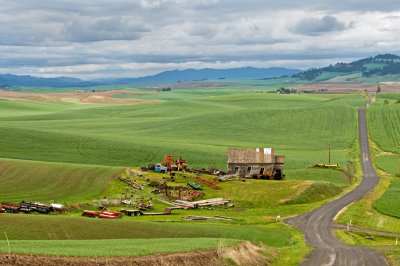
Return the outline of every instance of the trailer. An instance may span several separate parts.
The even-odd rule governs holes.
[[[143,212],[139,210],[129,210],[121,209],[120,212],[125,214],[129,216],[139,216],[143,215]]]
[[[129,210],[121,209],[120,212],[124,213],[129,216],[144,216],[163,215],[167,215],[171,214],[171,210],[176,209],[183,209],[180,207],[169,207],[165,208],[164,212],[146,213],[141,212],[143,211],[137,210]]]

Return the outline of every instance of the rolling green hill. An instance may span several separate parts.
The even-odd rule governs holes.
[[[376,56],[362,59],[348,63],[338,63],[327,67],[312,69],[291,76],[300,80],[311,82],[323,81],[332,82],[368,83],[376,84],[381,81],[396,81],[400,80],[400,57],[392,54],[380,54]]]
[[[116,166],[138,166],[159,162],[165,154],[181,156],[188,161],[190,167],[215,167],[226,169],[226,148],[231,147],[276,147],[277,153],[287,155],[287,169],[303,168],[319,162],[327,162],[327,146],[331,143],[333,162],[345,165],[347,160],[347,148],[357,139],[355,107],[363,105],[362,97],[355,95],[331,95],[327,96],[315,95],[287,95],[246,93],[195,99],[170,100],[159,103],[140,105],[89,105],[53,104],[36,102],[3,100],[0,118],[0,157],[44,161]]]
[[[275,147],[278,153],[286,156],[287,179],[283,181],[268,181],[256,180],[223,182],[221,191],[205,187],[206,198],[218,197],[231,198],[235,205],[234,209],[220,207],[197,210],[175,210],[172,215],[160,216],[124,217],[116,222],[80,217],[81,209],[69,211],[67,215],[0,215],[0,233],[6,232],[15,245],[21,244],[20,253],[37,245],[45,247],[47,254],[64,254],[61,248],[52,250],[49,245],[63,247],[67,242],[17,242],[24,240],[100,239],[91,247],[105,243],[102,239],[143,238],[159,239],[172,245],[179,243],[171,238],[204,238],[200,246],[206,248],[215,245],[212,238],[231,239],[230,241],[247,240],[279,248],[280,258],[286,261],[295,258],[293,264],[297,264],[308,251],[301,239],[301,233],[275,221],[277,215],[284,217],[307,211],[320,205],[351,186],[348,177],[341,171],[307,168],[316,163],[328,163],[328,144],[332,147],[332,163],[338,163],[345,167],[351,159],[349,153],[357,139],[357,107],[364,105],[364,98],[359,95],[324,95],[255,93],[253,88],[225,88],[219,92],[215,89],[183,89],[161,94],[139,96],[163,101],[156,103],[133,105],[78,104],[36,102],[23,100],[0,100],[0,158],[0,179],[9,189],[0,192],[1,201],[39,200],[47,202],[51,200],[72,203],[90,202],[105,196],[117,196],[127,188],[119,180],[109,181],[122,167],[143,165],[160,162],[165,154],[184,157],[191,167],[215,167],[226,169],[226,148],[231,147]],[[205,216],[220,215],[239,219],[217,225],[182,222],[179,217],[191,214]],[[76,250],[87,242],[69,242],[73,244],[68,254],[79,255]],[[132,192],[137,197],[152,196],[150,187],[141,192]],[[155,211],[162,211],[166,206],[154,200]],[[174,183],[184,185],[188,181],[182,177]],[[199,246],[188,243],[186,248],[193,249]],[[163,250],[155,247],[152,252]],[[84,208],[95,209],[96,205]],[[271,88],[262,88],[265,92]]]

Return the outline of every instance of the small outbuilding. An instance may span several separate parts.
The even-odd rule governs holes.
[[[283,179],[283,168],[285,161],[285,156],[275,155],[275,148],[228,148],[227,153],[227,175],[237,175],[241,177],[251,178],[277,179],[278,180]]]

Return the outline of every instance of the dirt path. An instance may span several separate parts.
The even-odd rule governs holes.
[[[288,223],[299,228],[303,231],[305,238],[307,244],[316,248],[314,252],[302,265],[323,265],[327,266],[338,265],[369,265],[373,266],[386,265],[385,261],[380,254],[370,249],[359,247],[349,246],[338,240],[333,232],[334,225],[333,219],[339,211],[354,202],[358,201],[363,197],[377,185],[379,181],[379,177],[376,173],[371,160],[368,137],[366,113],[365,108],[359,108],[359,137],[361,153],[361,160],[363,175],[361,183],[353,190],[339,198],[332,201],[308,213],[295,217],[287,219]]]

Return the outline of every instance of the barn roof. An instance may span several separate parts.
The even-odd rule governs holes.
[[[252,163],[275,163],[275,149],[273,148],[228,148],[227,153],[227,162],[230,163],[245,163],[243,164]]]

